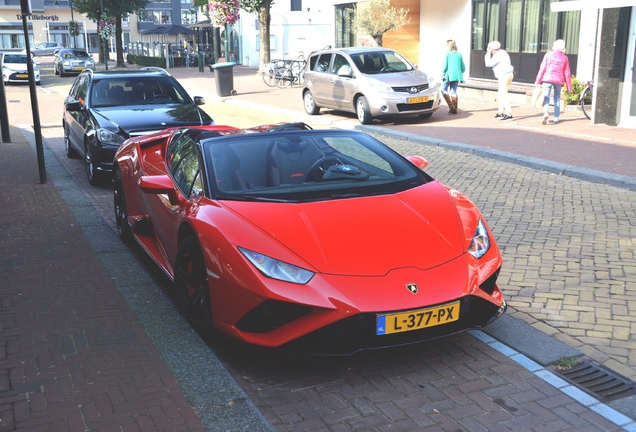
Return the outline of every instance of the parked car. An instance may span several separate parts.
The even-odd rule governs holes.
[[[87,69],[79,74],[65,99],[62,123],[67,156],[72,157],[80,156],[85,159],[87,175],[90,183],[94,185],[112,171],[113,158],[117,149],[129,137],[149,134],[169,127],[214,124],[212,118],[198,106],[205,103],[204,98],[196,96],[192,99],[175,78],[163,69],[151,67],[133,71],[95,71]]]
[[[29,82],[28,68],[27,63],[27,54],[9,53],[2,53],[2,72],[4,83],[19,82]],[[31,60],[35,81],[38,86],[40,83],[40,73],[39,64],[32,59]]]
[[[116,153],[114,169],[114,208],[118,231],[123,240],[135,239],[173,281],[177,304],[183,314],[199,332],[217,331],[238,341],[277,351],[305,353],[346,354],[361,350],[420,342],[486,326],[505,312],[506,303],[496,281],[503,261],[492,234],[479,210],[461,193],[440,183],[422,170],[428,163],[420,156],[403,157],[369,135],[351,130],[309,130],[301,125],[274,125],[242,130],[226,126],[173,128],[145,137],[128,139]]]
[[[64,48],[64,46],[58,42],[50,41],[48,42],[44,42],[34,45],[31,49],[31,55],[35,57],[36,56],[49,56],[54,55],[57,50]],[[26,48],[21,51],[22,54],[26,54]]]
[[[356,113],[361,124],[370,124],[374,117],[405,115],[418,115],[423,118],[430,118],[440,104],[440,93],[433,77],[419,70],[398,53],[386,48],[366,48],[353,48],[331,49],[314,52],[309,57],[304,76],[304,87],[302,93],[305,111],[311,115],[316,115],[321,108],[326,108]]]
[[[68,49],[64,48],[56,52],[54,60],[54,74],[63,77],[69,74],[78,74],[85,69],[95,69],[95,63],[93,59],[85,50],[77,49]]]

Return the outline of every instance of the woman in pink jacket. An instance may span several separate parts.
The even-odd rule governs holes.
[[[553,42],[552,51],[545,54],[535,81],[536,85],[541,84],[544,95],[543,114],[542,125],[547,124],[549,113],[549,102],[551,89],[553,91],[554,111],[554,124],[558,124],[560,112],[560,96],[562,88],[565,82],[570,93],[572,89],[571,75],[568,57],[565,54],[565,41],[560,39]]]

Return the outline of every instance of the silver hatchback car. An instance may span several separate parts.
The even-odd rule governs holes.
[[[422,118],[430,118],[440,105],[440,91],[432,77],[419,70],[398,53],[389,48],[347,48],[318,51],[310,54],[304,75],[303,99],[305,111],[311,115],[316,115],[323,108],[354,112],[362,124],[370,124],[374,117],[404,115],[418,115]]]

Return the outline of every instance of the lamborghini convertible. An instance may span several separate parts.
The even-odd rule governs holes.
[[[181,312],[199,332],[216,331],[240,342],[270,350],[301,353],[348,354],[356,351],[425,341],[488,325],[504,313],[507,305],[496,281],[503,261],[484,216],[466,196],[432,178],[423,170],[429,163],[420,156],[404,157],[366,133],[340,130],[312,130],[308,127],[282,124],[243,130],[223,125],[167,129],[159,133],[128,139],[116,153],[114,171],[114,207],[118,230],[123,241],[135,239],[174,282],[176,300]]]

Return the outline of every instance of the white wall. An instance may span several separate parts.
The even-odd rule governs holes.
[[[420,53],[418,65],[419,69],[431,74],[439,83],[441,79],[441,71],[447,50],[446,45],[447,40],[452,39],[456,41],[459,51],[462,55],[466,66],[465,80],[469,75],[469,67],[471,36],[471,0],[446,0],[442,2],[438,0],[421,0],[420,7]]]

